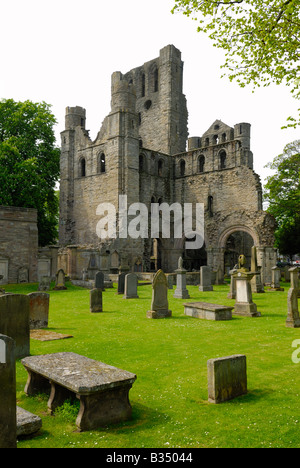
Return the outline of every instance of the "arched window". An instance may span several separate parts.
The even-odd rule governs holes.
[[[225,151],[221,151],[219,155],[219,168],[221,169],[225,169],[226,167],[226,153]]]
[[[106,171],[106,166],[105,155],[106,154],[102,153],[99,155],[98,168],[98,172],[101,173],[105,173]]]
[[[164,162],[161,158],[158,162],[158,176],[163,176],[163,172]]]
[[[198,173],[202,173],[204,172],[205,160],[205,159],[204,155],[200,155],[198,159]]]
[[[83,157],[83,159],[81,159],[80,164],[80,175],[81,177],[85,177],[86,175],[86,161]]]
[[[156,68],[154,72],[154,92],[158,92],[159,86],[159,78],[158,69]]]
[[[180,176],[184,176],[185,174],[185,162],[186,161],[182,160],[180,162]]]

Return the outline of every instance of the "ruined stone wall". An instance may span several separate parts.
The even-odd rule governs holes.
[[[38,236],[37,221],[37,211],[34,209],[0,206],[0,275],[4,276],[3,281],[0,280],[0,284],[11,283],[17,283],[19,277],[20,269],[25,269],[24,279],[28,270],[28,281],[33,282],[37,281]]]

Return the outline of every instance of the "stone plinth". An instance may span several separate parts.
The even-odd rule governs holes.
[[[225,306],[221,305],[202,302],[197,302],[195,303],[188,303],[184,304],[184,311],[185,315],[201,319],[212,320],[216,321],[227,320],[232,320],[232,313],[233,307]]]
[[[234,309],[234,314],[239,315],[253,317],[257,317],[261,316],[261,313],[257,311],[257,307],[252,298],[251,280],[255,273],[246,273],[238,271],[233,275],[236,280],[236,301]]]
[[[186,287],[186,270],[182,268],[175,270],[176,276],[176,289],[173,296],[175,298],[186,299],[190,298],[189,292],[188,291]]]

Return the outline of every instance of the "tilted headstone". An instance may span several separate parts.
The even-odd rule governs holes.
[[[171,317],[172,313],[169,309],[168,302],[168,285],[166,276],[162,270],[158,270],[154,277],[152,287],[152,295],[151,310],[146,313],[148,318],[158,319],[162,318]]]
[[[15,341],[15,353],[17,359],[28,356],[30,353],[30,331],[29,322],[30,306],[29,304],[30,300],[27,295],[8,294],[6,295],[0,296],[0,333],[10,337]]]
[[[208,376],[208,401],[211,403],[221,403],[247,393],[247,379],[246,356],[242,355],[235,355],[231,356],[214,359],[207,360]]]
[[[183,262],[182,257],[180,257],[178,263],[178,268],[179,269],[175,270],[176,276],[176,288],[175,292],[173,296],[175,298],[185,299],[186,298],[190,298],[189,292],[188,291],[186,287],[186,271],[183,267]]]
[[[134,273],[130,273],[125,276],[125,281],[124,298],[128,299],[133,298],[138,298],[137,290],[138,284],[138,280],[137,275],[134,274]]]
[[[287,298],[288,306],[288,311],[287,315],[286,326],[290,328],[300,328],[300,321],[298,303],[298,298],[300,297],[299,280],[299,267],[294,267],[289,270],[290,275],[291,287],[288,292],[288,300]]]
[[[17,429],[16,406],[16,368],[15,343],[13,339],[4,335],[0,335],[0,448],[17,448]]]
[[[103,310],[102,289],[95,289],[97,288],[90,290],[90,312],[93,313],[99,313],[103,311]]]
[[[67,289],[65,285],[65,281],[66,281],[65,277],[65,273],[64,270],[61,269],[57,272],[56,277],[56,283],[54,289],[55,290],[59,291],[60,290],[65,290]]]
[[[48,328],[49,312],[50,295],[46,293],[41,292],[32,293],[28,294],[30,301],[30,329],[33,329]]]
[[[210,267],[208,266],[202,266],[200,269],[200,280],[199,291],[211,291],[213,290],[212,281],[212,272]]]
[[[104,280],[105,280],[103,272],[99,271],[98,271],[95,276],[95,289],[99,289],[104,290]]]

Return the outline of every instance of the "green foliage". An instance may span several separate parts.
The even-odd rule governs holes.
[[[60,150],[55,147],[55,137],[53,128],[56,121],[50,110],[50,106],[45,103],[34,103],[30,101],[17,102],[11,99],[0,101],[0,205],[34,208],[38,210],[39,242],[42,246],[56,242],[57,234],[58,199],[55,193],[55,186],[59,176],[59,164]]]
[[[265,192],[264,196],[266,201],[269,202],[268,212],[274,216],[278,224],[278,228],[275,234],[276,240],[276,246],[282,254],[292,256],[300,252],[300,139],[287,145],[284,149],[283,153],[275,158],[272,163],[268,163],[267,167],[277,172],[273,175],[268,177],[265,187]]]
[[[291,88],[291,92],[295,98],[300,99],[299,82],[299,40],[300,22],[299,18],[300,8],[299,0],[225,0],[221,1],[209,0],[202,1],[188,0],[175,0],[175,5],[172,12],[179,11],[188,16],[192,17],[199,25],[197,30],[207,34],[213,41],[214,46],[224,50],[226,59],[223,68],[227,69],[227,74],[230,80],[236,79],[241,88],[251,83],[256,87],[263,86],[268,86],[272,83],[280,84],[284,83]],[[289,117],[287,126],[294,127],[300,124],[299,118]]]

